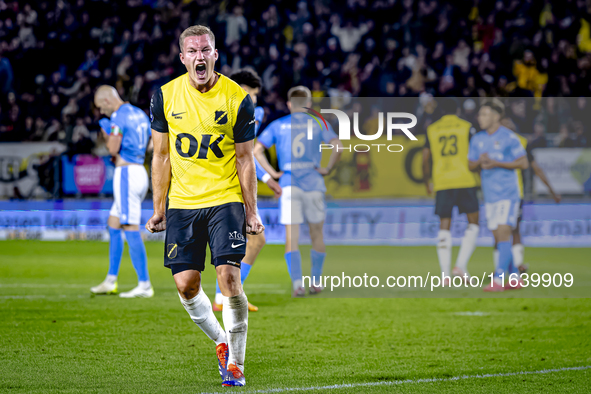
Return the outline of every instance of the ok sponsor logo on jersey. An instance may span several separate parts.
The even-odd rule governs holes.
[[[226,137],[227,128],[231,127],[228,123],[228,112],[224,110],[218,110],[214,112],[213,116],[210,120],[203,123],[203,129],[197,133],[179,133],[176,138],[175,145],[176,150],[179,155],[184,158],[208,159],[223,158],[224,154],[221,148],[222,142]],[[177,119],[182,119],[182,115],[188,112],[178,111],[176,114],[173,110],[173,116]],[[207,156],[210,150],[214,156]]]
[[[196,156],[197,159],[208,159],[208,151],[210,151],[214,154],[216,158],[221,158],[225,156],[220,147],[220,143],[224,140],[225,136],[224,133],[218,136],[210,134],[203,134],[196,136],[189,133],[181,133],[177,135],[175,145],[176,151],[182,158],[192,158]],[[200,141],[196,138],[200,136]]]

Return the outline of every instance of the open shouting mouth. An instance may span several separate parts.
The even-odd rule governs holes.
[[[195,69],[198,78],[205,78],[206,74],[206,65],[204,64],[198,64]]]

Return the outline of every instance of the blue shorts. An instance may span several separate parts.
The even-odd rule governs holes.
[[[197,209],[168,209],[166,217],[167,221],[166,228],[164,265],[173,270],[173,274],[179,272],[178,268],[191,269],[203,271],[205,267],[206,247],[208,243],[211,251],[211,262],[214,266],[223,265],[232,265],[240,268],[240,263],[246,253],[246,230],[244,204],[235,202],[213,207]]]

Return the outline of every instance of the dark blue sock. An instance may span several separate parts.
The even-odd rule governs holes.
[[[243,285],[245,281],[248,276],[250,271],[252,267],[252,265],[242,262],[241,265],[241,282]]]
[[[510,263],[512,259],[511,246],[511,241],[504,241],[502,242],[498,242],[497,248],[499,252],[499,264],[496,271],[496,277],[500,277],[501,274],[508,272]],[[509,277],[505,274],[505,280]]]
[[[125,235],[129,246],[129,253],[135,270],[138,276],[138,281],[149,281],[149,278],[147,264],[147,257],[145,248],[139,231],[125,231]]]
[[[117,276],[119,271],[124,245],[121,229],[116,229],[108,227],[110,237],[109,252],[109,269],[108,274]]]
[[[321,275],[322,275],[324,261],[325,259],[326,253],[319,252],[313,249],[312,249],[310,253],[311,259],[311,274],[314,281],[312,284],[320,284]]]

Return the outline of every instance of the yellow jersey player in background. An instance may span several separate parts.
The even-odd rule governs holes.
[[[478,176],[469,170],[468,165],[469,140],[476,130],[471,123],[458,117],[458,106],[455,99],[442,99],[437,101],[442,114],[441,118],[428,126],[426,143],[423,149],[423,172],[424,180],[428,194],[436,193],[435,212],[440,218],[440,229],[438,235],[437,252],[444,285],[449,285],[451,281],[451,275],[463,277],[466,282],[469,278],[467,264],[475,248],[479,230],[479,205],[476,193],[479,182]],[[452,245],[452,236],[450,231],[453,206],[457,206],[460,214],[467,213],[468,225],[464,234],[455,267],[451,271]],[[429,181],[432,177],[433,184]]]
[[[206,26],[191,26],[182,33],[179,40],[181,50],[180,57],[188,72],[161,87],[152,97],[151,112],[154,146],[152,171],[154,214],[145,227],[151,232],[166,231],[164,265],[171,269],[181,301],[191,318],[216,345],[216,352],[223,386],[245,386],[244,365],[248,320],[248,301],[241,284],[240,263],[246,252],[246,233],[258,234],[265,230],[256,212],[256,193],[257,185],[253,152],[255,133],[254,105],[249,95],[232,80],[214,71],[215,62],[218,58],[214,34]],[[223,310],[224,331],[213,313],[211,303],[201,287],[201,273],[204,269],[207,243],[211,251],[211,258],[224,299]]]
[[[520,224],[523,215],[524,189],[524,173],[521,169],[517,169],[519,184],[520,197],[521,199],[516,227],[512,232],[512,264],[510,268],[511,273],[523,273],[527,272],[528,267],[524,262],[524,246],[522,243],[520,232]],[[505,118],[501,120],[501,124],[515,133],[526,152],[529,163],[534,172],[547,187],[551,196],[556,203],[560,203],[562,197],[555,192],[541,167],[537,164],[530,148],[528,148],[528,139],[518,133],[515,123],[509,118]],[[493,256],[495,268],[498,266],[499,254],[496,243],[493,252]],[[538,124],[534,127],[539,126],[543,127],[543,124]]]

